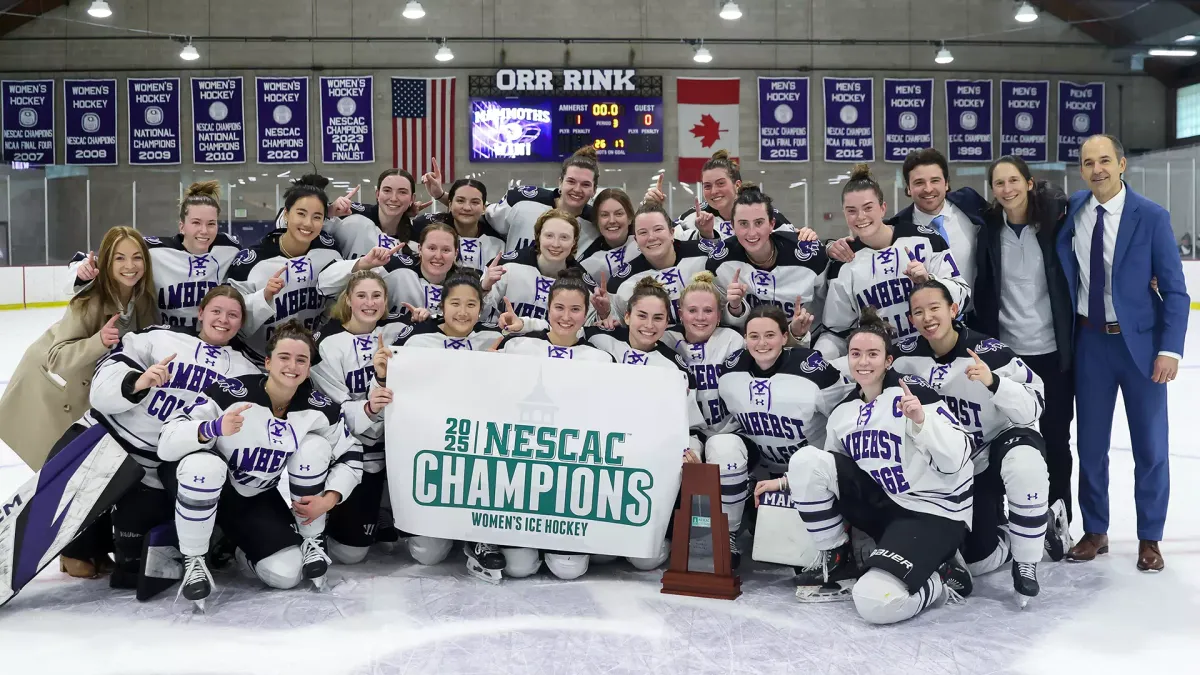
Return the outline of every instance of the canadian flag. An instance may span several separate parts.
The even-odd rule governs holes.
[[[718,150],[726,150],[735,161],[739,153],[739,128],[740,78],[677,78],[677,99],[679,146],[679,181],[684,182],[700,182],[703,164]]]

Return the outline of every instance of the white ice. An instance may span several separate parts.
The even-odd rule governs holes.
[[[1041,564],[1042,593],[1023,611],[1016,607],[1007,569],[979,579],[967,604],[935,609],[896,627],[872,627],[858,619],[851,604],[801,605],[794,601],[790,570],[752,563],[742,567],[743,595],[735,601],[688,599],[659,593],[661,572],[639,573],[623,562],[594,566],[581,581],[563,582],[544,575],[492,586],[466,576],[460,553],[438,567],[421,568],[404,554],[373,553],[364,566],[331,568],[331,592],[269,591],[235,573],[220,574],[206,616],[173,602],[174,589],[149,603],[138,603],[131,592],[109,590],[106,580],[74,580],[50,566],[0,612],[0,673],[139,674],[310,673],[314,675],[417,673],[496,675],[511,673],[784,673],[1059,674],[1073,668],[1090,673],[1196,673],[1200,641],[1200,447],[1196,401],[1200,399],[1200,336],[1188,334],[1188,358],[1170,391],[1172,499],[1163,551],[1167,570],[1154,576],[1137,572],[1130,441],[1120,406],[1116,415],[1111,455],[1112,553],[1088,564]],[[7,382],[23,351],[63,310],[1,313],[0,380]],[[31,474],[7,448],[0,445],[0,495],[7,495]]]

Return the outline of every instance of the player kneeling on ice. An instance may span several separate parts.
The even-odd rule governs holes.
[[[291,588],[308,578],[320,589],[330,561],[321,545],[327,512],[346,497],[362,479],[362,446],[345,425],[340,408],[313,387],[308,378],[310,359],[315,350],[311,333],[292,320],[278,328],[267,345],[266,374],[221,380],[204,390],[205,401],[167,421],[160,438],[159,458],[176,463],[174,474],[163,472],[167,489],[176,494],[175,522],[185,569],[180,593],[202,607],[214,583],[204,561],[216,523],[237,548],[238,560],[249,567],[264,583],[275,588]],[[292,508],[280,499],[276,488],[286,469],[289,478]]]
[[[796,595],[804,601],[824,601],[852,594],[858,613],[869,623],[886,624],[910,619],[924,609],[969,595],[972,585],[969,572],[955,557],[972,519],[972,475],[969,438],[933,389],[918,377],[902,377],[889,368],[893,359],[888,353],[891,335],[882,319],[869,307],[848,340],[850,373],[858,386],[830,415],[824,451],[808,445],[794,452],[785,477],[758,483],[754,495],[788,489],[808,531],[822,554]],[[860,573],[854,562],[845,521],[872,537],[877,545],[864,562],[867,572],[854,584]]]
[[[968,329],[954,321],[960,309],[940,281],[928,281],[915,288],[910,297],[910,311],[919,335],[900,341],[894,367],[898,372],[920,376],[943,398],[954,416],[975,441],[973,456],[975,483],[973,523],[961,550],[974,576],[994,571],[1011,561],[1014,586],[1021,606],[1040,591],[1035,568],[1045,549],[1064,548],[1066,539],[1065,520],[1049,519],[1054,526],[1047,531],[1049,482],[1045,456],[1045,444],[1036,426],[1044,408],[1042,379],[1007,346],[993,338]],[[1005,498],[1008,512],[1004,523]]]

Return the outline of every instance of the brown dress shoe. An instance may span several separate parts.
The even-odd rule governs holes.
[[[96,567],[91,561],[76,559],[65,556],[60,556],[60,571],[66,573],[72,577],[79,578],[93,578],[98,575]]]
[[[1065,557],[1068,561],[1077,562],[1081,562],[1094,560],[1099,555],[1107,554],[1109,550],[1108,536],[1104,534],[1100,534],[1086,533],[1077,544],[1068,551]]]
[[[1139,541],[1139,555],[1137,565],[1138,569],[1145,572],[1158,572],[1164,570],[1164,561],[1159,548],[1159,542],[1144,540]]]

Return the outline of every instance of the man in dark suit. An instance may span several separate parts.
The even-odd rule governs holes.
[[[1182,356],[1190,305],[1181,263],[1167,210],[1132,191],[1121,179],[1127,163],[1120,140],[1105,134],[1089,138],[1080,149],[1081,174],[1088,189],[1072,195],[1066,220],[1058,236],[1057,249],[1076,309],[1075,360],[1079,470],[1079,509],[1083,517],[1084,537],[1067,554],[1068,560],[1087,561],[1108,552],[1108,456],[1116,395],[1121,390],[1131,434],[1139,544],[1137,569],[1153,572],[1165,567],[1159,544],[1162,538],[1169,496],[1167,384],[1175,378]],[[1157,277],[1157,293],[1150,285]]]

